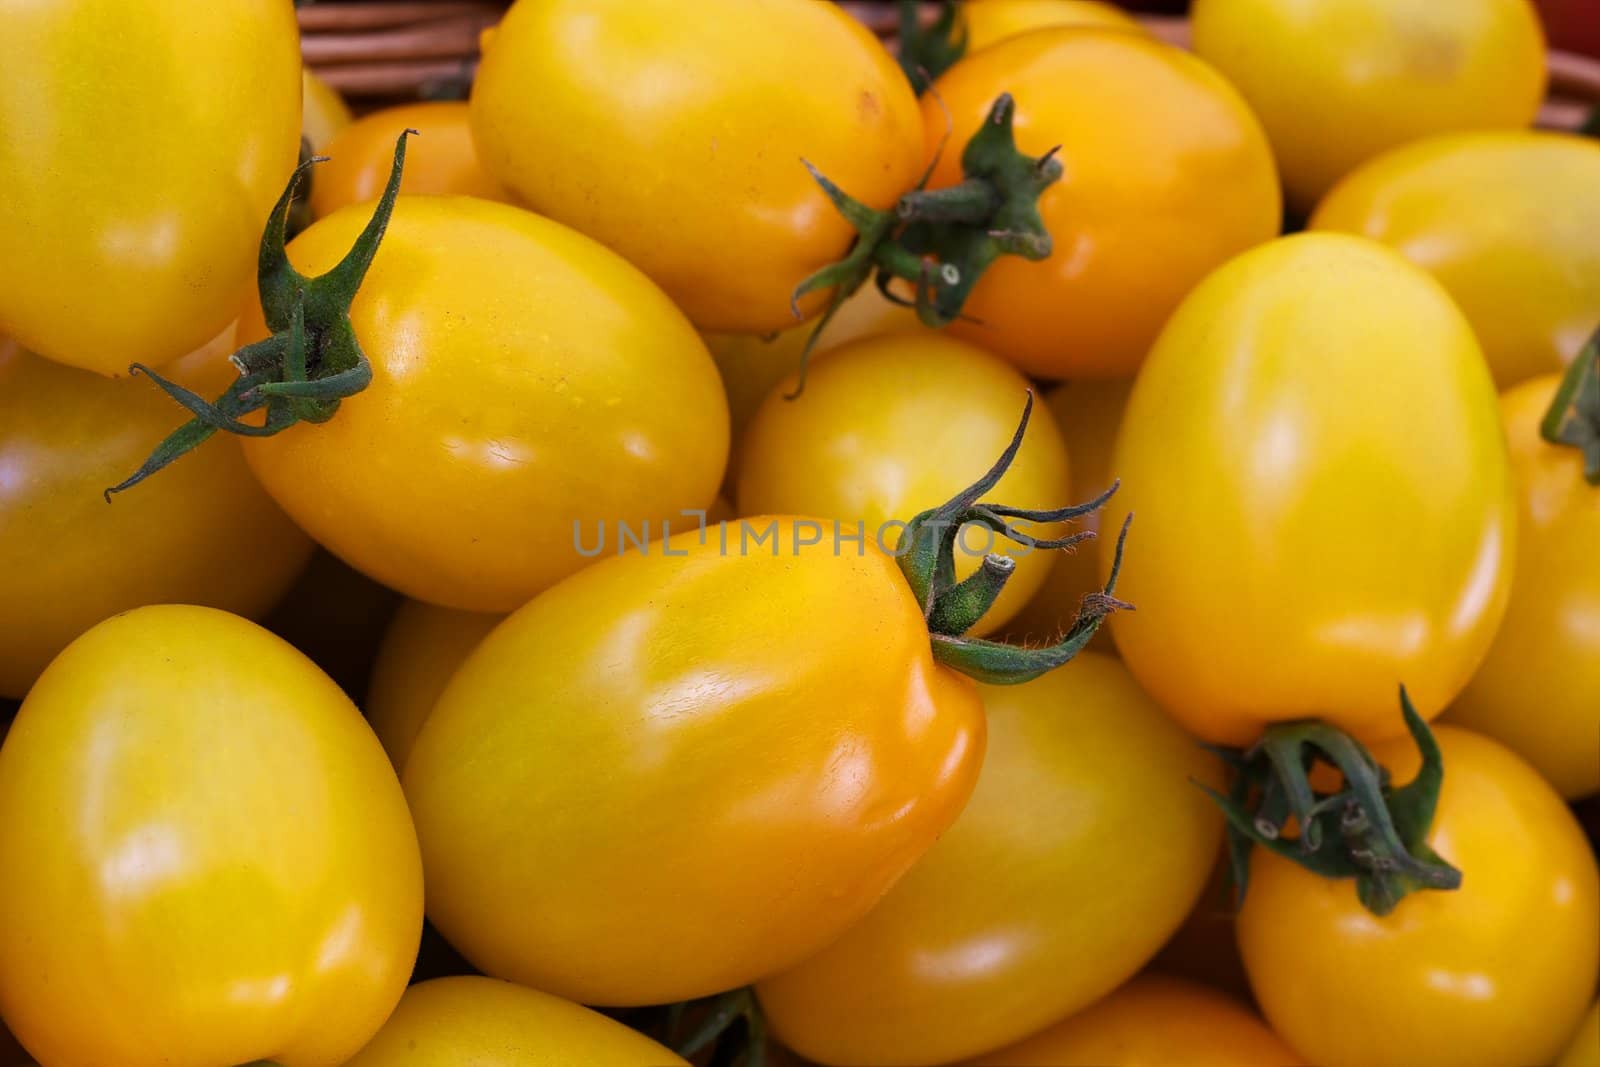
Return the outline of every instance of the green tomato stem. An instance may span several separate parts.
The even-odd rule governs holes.
[[[987,684],[1019,684],[1066,663],[1087,644],[1107,615],[1130,606],[1114,598],[1129,521],[1122,525],[1108,582],[1102,591],[1085,596],[1074,623],[1057,643],[1043,647],[1026,647],[962,636],[991,608],[1015,569],[1010,557],[988,554],[979,570],[961,582],[956,579],[955,557],[962,528],[973,523],[1031,550],[1066,550],[1094,536],[1087,531],[1051,539],[1036,538],[1013,520],[1054,524],[1082,517],[1102,507],[1118,489],[1117,485],[1090,502],[1054,509],[1026,509],[982,501],[1010,467],[1020,449],[1032,411],[1034,395],[1029,390],[1018,426],[1001,456],[982,477],[942,505],[919,513],[908,522],[896,555],[898,563],[927,620],[934,657],[940,662]]]
[[[141,364],[132,364],[130,373],[146,376],[193,417],[167,437],[129,478],[105,491],[105,497],[130,489],[222,431],[241,436],[271,436],[302,422],[321,423],[333,418],[342,401],[364,390],[372,379],[372,368],[357,339],[349,317],[350,306],[365,277],[389,224],[403,173],[407,137],[417,131],[405,130],[397,138],[390,177],[371,217],[345,257],[324,275],[308,279],[290,265],[286,250],[290,217],[299,189],[310,168],[325,157],[310,157],[296,168],[268,218],[259,249],[258,290],[270,337],[242,348],[231,357],[240,375],[217,400],[209,401]],[[244,416],[265,411],[260,424],[243,422]]]
[[[959,319],[970,293],[989,266],[1003,254],[1041,261],[1050,254],[1053,245],[1038,208],[1038,198],[1063,172],[1053,150],[1038,158],[1025,155],[1016,148],[1013,128],[1015,105],[1009,94],[1002,94],[994,103],[984,123],[968,142],[962,154],[963,181],[946,189],[927,191],[932,164],[913,189],[901,196],[891,211],[880,211],[859,202],[806,162],[808,169],[839,212],[858,233],[846,257],[812,274],[795,288],[791,305],[799,318],[799,300],[812,292],[831,290],[830,301],[803,349],[794,399],[802,393],[810,356],[839,306],[874,276],[881,292],[892,301],[913,307],[924,324],[937,329]],[[891,290],[896,279],[911,284],[915,299],[907,300]]]
[[[1251,847],[1262,847],[1329,879],[1354,879],[1361,903],[1376,916],[1388,915],[1407,894],[1424,889],[1452,890],[1460,887],[1463,873],[1437,855],[1427,841],[1443,779],[1442,757],[1436,741],[1402,686],[1399,699],[1406,726],[1422,757],[1417,776],[1403,788],[1391,788],[1386,772],[1357,741],[1332,726],[1312,719],[1269,727],[1249,750],[1217,749],[1234,770],[1233,786],[1226,796],[1204,787],[1227,816],[1233,880],[1241,900],[1248,886]],[[1341,787],[1332,793],[1316,793],[1309,777],[1317,762],[1328,763],[1342,775]],[[1283,832],[1292,817],[1299,835],[1288,838]]]
[[[1540,424],[1541,435],[1551,444],[1576,448],[1584,455],[1584,475],[1590,485],[1600,486],[1600,330],[1596,331],[1566,370],[1550,406]]]
[[[935,79],[965,55],[968,43],[967,29],[959,21],[957,5],[946,0],[941,5],[937,18],[931,23],[923,24],[920,0],[899,0],[899,63],[918,96],[926,91]]]

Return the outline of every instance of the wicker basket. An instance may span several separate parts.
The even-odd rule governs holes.
[[[458,94],[469,84],[478,58],[478,35],[497,21],[508,4],[494,0],[322,0],[298,8],[306,63],[363,111],[399,99]],[[1553,128],[1577,129],[1600,103],[1600,60],[1563,52],[1550,53],[1550,97],[1541,116],[1541,124]],[[896,21],[895,6],[881,2],[841,0],[842,6],[886,38],[892,36]],[[1186,43],[1187,26],[1178,16],[1144,16],[1144,21],[1157,34],[1176,43]]]

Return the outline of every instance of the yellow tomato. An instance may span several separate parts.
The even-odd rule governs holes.
[[[1067,26],[1093,26],[1142,31],[1140,23],[1115,5],[1096,0],[969,0],[961,6],[961,18],[966,31],[966,46],[969,53],[1015,35],[1037,29]]]
[[[106,503],[101,493],[134,469],[174,421],[174,405],[146,381],[108,379],[36,357],[0,338],[0,560],[0,697],[22,697],[51,659],[79,634],[118,612],[149,604],[177,602],[204,604],[248,615],[264,613],[287,590],[311,553],[311,544],[254,482],[236,442],[218,442],[141,492]],[[214,344],[171,371],[192,386],[227,378],[222,354]],[[223,351],[231,349],[232,327],[217,340]]]
[[[365,573],[413,598],[469,611],[508,611],[585,563],[578,538],[623,522],[655,524],[709,503],[719,486],[727,450],[727,414],[715,368],[689,323],[644,276],[599,244],[529,212],[469,197],[402,197],[350,314],[356,335],[373,365],[373,381],[324,424],[301,424],[273,437],[245,439],[245,458],[268,491],[317,541]],[[362,205],[322,219],[290,243],[289,258],[303,272],[322,273],[343,257],[369,217]],[[244,339],[265,335],[257,307]]]
[[[800,161],[807,160],[859,201],[883,210],[916,183],[922,168],[922,129],[910,84],[877,39],[836,5],[812,0],[699,0],[689,18],[680,0],[524,0],[514,5],[488,44],[471,100],[473,130],[486,167],[532,208],[600,240],[651,275],[702,330],[761,333],[793,325],[790,294],[804,278],[846,254],[855,234]],[[802,306],[815,312],[827,297],[818,292]]]
[[[1194,781],[1219,782],[1220,767],[1149,700],[1115,659],[1087,653],[1053,673],[1016,687],[981,687],[989,728],[988,750],[975,793],[957,821],[872,912],[817,955],[756,987],[776,1036],[809,1060],[838,1065],[920,1065],[951,1062],[1016,1041],[1107,994],[1134,974],[1180,924],[1207,879],[1221,836],[1220,815]]]
[[[1510,446],[1519,506],[1519,543],[1509,609],[1485,661],[1449,713],[1450,719],[1501,741],[1533,764],[1564,795],[1572,799],[1600,791],[1600,557],[1600,490],[1583,480],[1583,455],[1576,449],[1551,445],[1541,438],[1538,425],[1554,396],[1560,378],[1550,376],[1527,382],[1503,395],[1502,410]]]
[[[1312,218],[1312,228],[1357,233],[1388,243],[1442,280],[1474,326],[1497,381],[1502,387],[1563,367],[1576,355],[1600,320],[1600,248],[1588,236],[1600,230],[1600,144],[1589,138],[1549,132],[1488,132],[1436,137],[1394,150],[1361,167],[1333,189]]]
[[[300,130],[300,57],[293,9],[281,0],[77,0],[67,3],[0,0],[0,174],[6,175],[0,201],[0,331],[47,358],[108,375],[123,375],[134,360],[153,365],[181,357],[217,334],[235,317],[238,296],[252,281],[262,227],[297,158]]]
[[[961,320],[948,329],[1006,358],[1031,375],[1048,378],[1107,378],[1132,376],[1170,312],[1196,283],[1225,259],[1278,234],[1281,212],[1277,175],[1264,133],[1237,92],[1200,59],[1147,36],[1113,30],[1070,28],[1031,32],[996,44],[955,64],[923,98],[923,115],[930,147],[953,133],[929,184],[939,188],[961,180],[959,147],[980,127],[1000,92],[1016,96],[1015,138],[1022,151],[1039,156],[1057,146],[1066,173],[1040,197],[1040,212],[1053,240],[1054,254],[1040,262],[1007,256],[994,263],[975,286]]]
[[[1600,1001],[1596,1001],[1577,1028],[1566,1051],[1556,1063],[1556,1067],[1600,1067]]]
[[[321,218],[344,206],[378,199],[389,177],[397,138],[408,128],[418,132],[408,145],[401,194],[456,194],[514,203],[508,191],[484,170],[474,146],[465,101],[413,102],[373,112],[344,127],[319,151],[329,158],[312,173],[311,204],[314,216]]]
[[[775,389],[756,413],[742,441],[736,506],[741,514],[797,514],[841,521],[848,531],[863,523],[867,538],[892,551],[899,542],[904,520],[947,500],[980,477],[1013,436],[1030,384],[1005,362],[962,342],[925,329],[921,333],[870,337],[835,350],[814,363],[801,399],[789,401],[795,382],[792,376]],[[1019,453],[991,495],[1021,508],[1049,509],[1068,498],[1068,459],[1052,415],[1036,406]],[[1016,567],[1000,596],[973,631],[986,634],[1006,622],[1042,583],[1057,553],[1017,545],[971,523],[958,539],[957,577],[966,578],[990,551],[1015,558]],[[1017,523],[1041,538],[1056,538],[1067,532],[1062,524]]]
[[[307,68],[303,70],[302,90],[303,102],[302,135],[314,151],[320,152],[338,132],[348,126],[353,120],[352,113],[341,95],[324,80]],[[390,148],[392,153],[392,138]]]
[[[594,564],[540,595],[494,630],[456,673],[415,741],[403,777],[422,843],[432,921],[477,968],[592,1005],[667,1003],[726,990],[794,964],[835,938],[865,913],[953,820],[969,795],[983,755],[983,711],[973,683],[934,662],[923,613],[895,561],[875,548],[813,543],[799,520],[759,518],[677,535],[668,542]],[[774,541],[752,542],[770,528]]]
[[[1112,451],[1132,382],[1124,380],[1090,381],[1061,384],[1045,394],[1046,406],[1055,417],[1070,459],[1074,494],[1088,500],[1109,489],[1118,475],[1112,469]],[[1051,642],[1071,627],[1084,595],[1100,591],[1099,556],[1111,548],[1097,539],[1109,531],[1113,537],[1126,513],[1120,498],[1114,497],[1107,507],[1081,518],[1076,528],[1097,533],[1096,539],[1055,554],[1044,582],[1007,626],[1007,634],[1021,643]],[[1093,638],[1090,647],[1109,654],[1116,654],[1109,630],[1103,627]]]
[[[1437,282],[1385,246],[1341,234],[1291,236],[1238,258],[1205,281],[1173,316],[1133,387],[1112,466],[1126,480],[1121,506],[1138,516],[1117,595],[1138,606],[1112,622],[1118,649],[1142,685],[1194,733],[1216,743],[1249,745],[1269,722],[1317,717],[1368,739],[1402,734],[1394,687],[1404,682],[1422,715],[1434,717],[1461,691],[1487,650],[1507,603],[1515,546],[1515,512],[1508,459],[1491,380],[1469,325]]]
[[[410,986],[386,1025],[345,1067],[590,1067],[668,1067],[686,1062],[657,1043],[618,1022],[572,1002],[495,979],[467,976],[441,978]]]
[[[1600,880],[1595,857],[1570,811],[1533,769],[1494,741],[1446,725],[1434,728],[1446,771],[1428,843],[1464,874],[1459,890],[1410,893],[1384,918],[1364,909],[1350,880],[1328,880],[1264,850],[1256,850],[1248,893],[1238,920],[1240,945],[1258,1001],[1278,1032],[1320,1067],[1491,1067],[1552,1062],[1590,1004],[1600,972]],[[1372,754],[1403,784],[1416,773],[1416,747],[1407,739],[1376,747]]]
[[[816,323],[805,323],[774,335],[705,333],[704,338],[720,373],[729,404],[733,449],[730,455],[728,476],[730,484],[735,476],[740,442],[754,413],[776,387],[801,368],[803,353],[816,328]],[[859,339],[888,333],[920,333],[927,329],[918,320],[913,310],[887,301],[871,283],[843,303],[818,340],[815,355]]]
[[[1535,118],[1546,87],[1544,41],[1535,9],[1529,0],[1252,0],[1195,0],[1191,13],[1194,47],[1236,84],[1264,123],[1277,155],[1292,206],[1307,212],[1333,184],[1365,161],[1393,147],[1442,132],[1527,127]]]
[[[454,672],[503,616],[456,611],[410,600],[403,604],[388,627],[374,665],[366,703],[367,716],[397,771],[403,769],[416,736]]]
[[[58,657],[29,694],[0,751],[0,876],[7,898],[0,912],[0,1011],[25,1046],[47,1065],[206,1067],[270,1059],[289,1067],[341,1064],[370,1038],[401,997],[416,952],[422,916],[422,887],[417,845],[402,793],[379,745],[346,696],[299,653],[253,624],[215,609],[161,605],[121,614],[87,632]]]
[[[1150,975],[1136,978],[1098,1003],[1029,1039],[978,1059],[982,1067],[1183,1067],[1292,1067],[1305,1062],[1246,1007],[1205,986],[1162,976]]]

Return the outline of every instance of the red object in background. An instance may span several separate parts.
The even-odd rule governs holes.
[[[1600,57],[1600,0],[1536,0],[1552,47]]]

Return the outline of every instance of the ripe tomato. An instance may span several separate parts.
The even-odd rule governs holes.
[[[1595,554],[1600,538],[1600,491],[1583,480],[1583,455],[1576,449],[1551,445],[1540,437],[1539,424],[1555,393],[1560,378],[1553,375],[1527,382],[1503,395],[1502,407],[1519,502],[1519,542],[1510,607],[1485,660],[1449,713],[1450,719],[1501,741],[1533,764],[1565,797],[1576,798],[1600,791],[1600,760],[1596,748],[1600,732],[1600,563]]]
[[[1589,138],[1549,132],[1487,132],[1435,137],[1390,152],[1361,167],[1333,189],[1312,218],[1312,228],[1358,233],[1388,243],[1441,280],[1473,324],[1496,379],[1502,387],[1561,368],[1575,357],[1600,319],[1600,250],[1587,236],[1600,230],[1600,144]]]
[[[403,197],[350,312],[356,335],[373,364],[373,381],[325,424],[301,424],[273,437],[245,439],[245,458],[268,491],[319,542],[360,570],[411,597],[463,610],[508,611],[583,564],[574,524],[662,521],[713,499],[727,452],[727,410],[712,362],[689,324],[654,286],[617,256],[579,234],[520,209],[466,197]],[[322,273],[343,257],[370,214],[364,206],[345,209],[314,224],[290,244],[290,260],[303,272]],[[244,340],[267,335],[256,306]]]
[[[1154,38],[1115,30],[1068,28],[1027,33],[984,49],[950,68],[922,100],[929,146],[942,142],[954,122],[950,145],[963,145],[984,120],[995,97],[1007,90],[1016,98],[1015,134],[1021,151],[1040,155],[1058,144],[1065,175],[1040,196],[1040,212],[1053,239],[1054,254],[1040,262],[1005,256],[988,268],[966,303],[967,320],[948,329],[1008,359],[1031,375],[1053,379],[1132,376],[1167,316],[1189,290],[1223,260],[1278,233],[1281,212],[1277,177],[1265,135],[1239,95],[1207,64]],[[948,187],[961,179],[959,151],[945,150],[929,184]]]
[[[1386,918],[1375,917],[1359,903],[1353,881],[1325,879],[1265,850],[1255,851],[1249,889],[1238,919],[1240,945],[1255,993],[1271,1024],[1296,1048],[1323,1067],[1495,1066],[1553,1061],[1590,1003],[1600,971],[1600,881],[1595,858],[1569,810],[1532,768],[1492,740],[1443,725],[1434,729],[1446,771],[1428,843],[1464,874],[1455,891],[1411,893]],[[1409,739],[1374,747],[1373,754],[1402,784],[1415,774],[1419,759]]]
[[[472,140],[466,102],[442,101],[414,103],[388,108],[366,115],[343,128],[319,151],[330,158],[312,173],[311,204],[314,216],[323,217],[344,206],[378,199],[388,181],[397,137],[408,128],[419,134],[409,145],[401,187],[402,194],[459,194],[512,203],[510,193],[483,169]]]
[[[374,1033],[402,994],[417,949],[422,913],[422,882],[416,841],[401,791],[380,747],[350,701],[300,654],[255,625],[212,608],[161,606],[130,611],[96,626],[62,653],[34,686],[0,751],[0,877],[7,889],[0,917],[0,1013],[42,1063],[213,1067],[267,1058],[297,1067],[341,1064]]]
[[[1112,451],[1132,382],[1126,380],[1067,382],[1046,393],[1046,406],[1054,416],[1070,457],[1074,494],[1090,499],[1110,488],[1117,478],[1111,468]],[[1067,551],[1052,553],[1053,561],[1044,582],[1006,627],[1010,637],[1023,642],[1051,641],[1070,627],[1084,595],[1100,590],[1099,555],[1110,547],[1097,540],[1084,542]],[[1119,498],[1113,498],[1106,508],[1083,517],[1076,528],[1101,535],[1117,529],[1126,513]],[[1113,656],[1116,650],[1108,629],[1099,630],[1089,646]]]
[[[969,0],[961,6],[961,18],[966,31],[966,46],[969,53],[1021,33],[1043,28],[1067,26],[1098,26],[1143,32],[1136,20],[1115,5],[1096,0]]]
[[[403,770],[416,736],[454,672],[503,616],[458,611],[409,600],[402,605],[386,631],[373,670],[366,705],[367,716],[396,769]]]
[[[296,160],[300,134],[300,59],[294,13],[282,0],[75,0],[69,4],[0,0],[0,173],[7,175],[0,201],[0,332],[48,358],[108,375],[123,375],[131,362],[166,363],[204,344],[235,318],[237,297],[250,283],[263,224]]]
[[[870,543],[835,550],[830,536],[803,546],[799,521],[758,518],[676,535],[669,542],[596,563],[541,594],[495,629],[456,673],[414,743],[403,777],[422,843],[432,921],[479,970],[594,1005],[665,1003],[737,987],[812,954],[860,918],[951,822],[967,799],[983,755],[983,712],[973,683],[934,662],[922,611],[894,560]],[[776,542],[752,545],[770,522]]]
[[[893,551],[903,526],[885,524],[941,504],[974,479],[974,458],[999,454],[1011,437],[1030,383],[1004,362],[962,342],[925,329],[918,333],[866,338],[835,350],[814,363],[799,402],[786,399],[796,383],[792,376],[774,390],[754,416],[742,442],[736,506],[741,514],[793,514],[864,523],[867,535]],[[1068,458],[1052,415],[1041,409],[1034,414],[1021,448],[993,495],[1021,507],[1046,509],[1069,497]],[[974,630],[986,634],[1006,622],[1042,583],[1057,553],[1015,545],[971,524],[958,541],[957,576],[965,579],[991,550],[1014,558],[1017,566],[1003,592]],[[1068,531],[1062,524],[1029,524],[1035,537],[1055,539]]]
[[[516,3],[488,44],[471,100],[474,133],[486,167],[533,209],[596,238],[645,270],[703,330],[760,333],[793,325],[790,294],[804,278],[846,254],[855,234],[800,162],[807,160],[858,200],[883,210],[914,185],[922,169],[922,134],[915,100],[905,77],[875,37],[835,5],[805,0],[702,0],[688,19],[679,0],[542,0]],[[815,312],[826,298],[819,292],[802,305]]]
[[[1120,505],[1139,516],[1119,594],[1139,607],[1112,624],[1118,649],[1144,687],[1197,736],[1222,744],[1249,745],[1269,722],[1318,717],[1366,739],[1402,734],[1394,687],[1403,681],[1423,717],[1436,716],[1460,691],[1485,654],[1506,605],[1516,544],[1509,461],[1489,375],[1469,325],[1436,281],[1381,244],[1341,235],[1304,233],[1252,251],[1216,272],[1186,300],[1162,334],[1132,391],[1111,467],[1126,480]]]
[[[303,72],[302,94],[303,98],[302,135],[314,151],[322,151],[335,135],[353,121],[352,113],[341,95],[307,67]],[[392,155],[393,138],[389,146]]]
[[[466,976],[441,978],[411,986],[388,1021],[368,1045],[347,1063],[347,1067],[463,1067],[528,1067],[535,1064],[582,1064],[586,1067],[665,1067],[686,1062],[669,1050],[632,1029],[587,1008],[546,994],[487,977]]]
[[[981,688],[989,729],[988,750],[976,790],[961,816],[874,910],[821,952],[756,987],[777,1038],[809,1060],[838,1065],[918,1065],[949,1062],[1012,1043],[1107,994],[1135,973],[1181,923],[1208,877],[1221,837],[1221,817],[1192,779],[1219,782],[1221,767],[1141,692],[1121,664],[1108,657],[1085,653],[1060,670],[1019,686]]]
[[[805,350],[815,330],[815,324],[803,324],[774,335],[707,333],[703,337],[720,372],[729,405],[733,447],[729,459],[728,482],[734,482],[740,447],[746,427],[761,404],[778,385],[801,368]],[[891,333],[919,333],[927,331],[912,310],[885,300],[874,285],[866,285],[849,298],[841,306],[817,341],[814,355],[831,350],[857,339]]]
[[[289,586],[310,555],[311,544],[255,483],[235,442],[221,442],[137,497],[124,497],[108,507],[101,492],[136,466],[173,421],[173,404],[141,381],[117,381],[41,359],[0,338],[0,558],[8,561],[0,571],[0,696],[22,697],[51,659],[84,630],[122,610],[162,602],[196,602],[252,616],[266,611]],[[226,374],[222,352],[212,346],[184,360],[172,373],[196,386]],[[232,328],[218,339],[224,351],[231,346]]]
[[[1546,85],[1544,42],[1536,12],[1528,0],[1345,0],[1304,3],[1293,0],[1195,0],[1191,16],[1194,47],[1236,84],[1258,114],[1270,135],[1292,206],[1305,212],[1344,175],[1385,150],[1438,133],[1478,129],[1509,129],[1530,126],[1543,99]]]
[[[1287,1067],[1304,1062],[1251,1011],[1225,995],[1201,985],[1163,976],[1149,975],[1136,978],[1098,1003],[1018,1044],[982,1057],[984,1067],[1158,1067],[1181,1064],[1187,1067]]]
[[[1556,1067],[1600,1067],[1600,1001],[1596,1001],[1576,1030],[1566,1051],[1556,1063]]]

